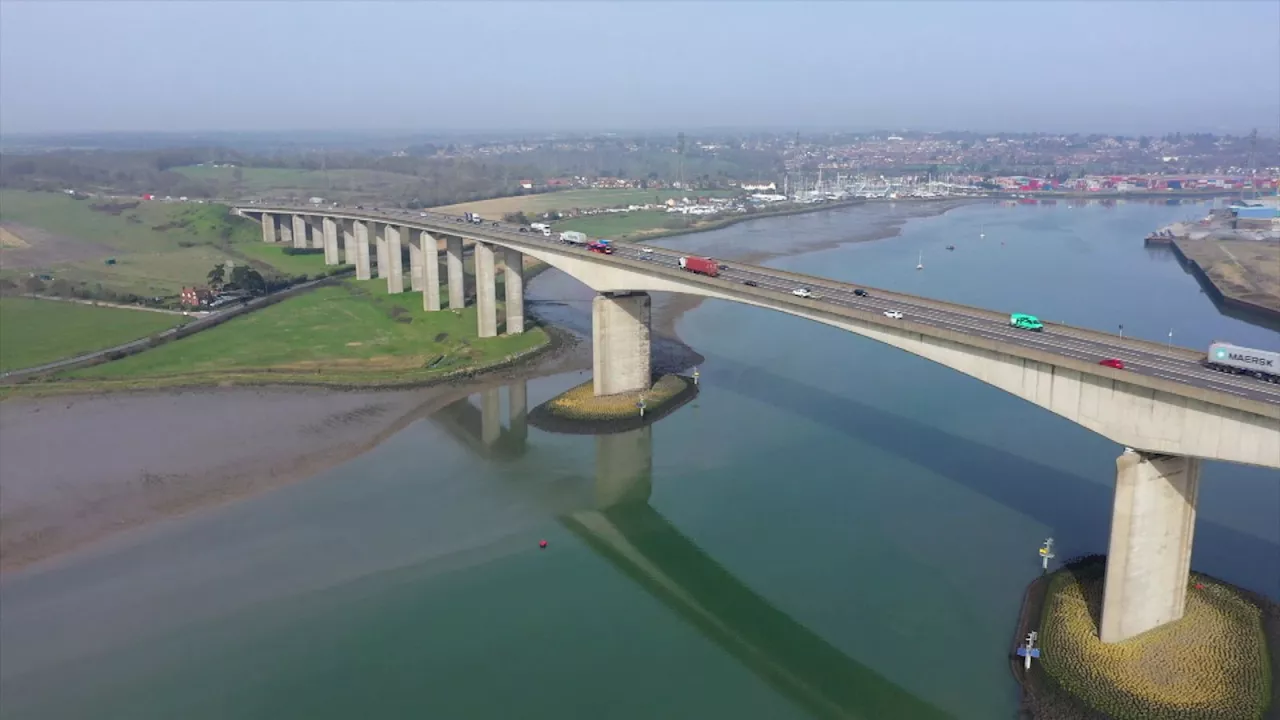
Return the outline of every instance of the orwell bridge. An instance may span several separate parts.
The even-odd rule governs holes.
[[[731,263],[714,278],[680,270],[678,252],[618,246],[612,254],[600,254],[501,222],[472,223],[448,214],[399,210],[248,204],[236,207],[239,214],[260,219],[264,241],[323,249],[327,265],[354,264],[357,279],[385,278],[388,293],[404,293],[403,247],[408,244],[410,291],[423,293],[424,310],[442,310],[442,253],[448,309],[461,309],[469,295],[463,249],[473,247],[475,294],[480,338],[524,331],[524,256],[565,272],[598,293],[592,303],[594,388],[597,396],[642,390],[650,385],[650,291],[685,293],[761,307],[833,326],[909,352],[985,382],[1083,426],[1127,448],[1118,461],[1100,638],[1116,643],[1181,617],[1184,613],[1202,459],[1280,468],[1280,387],[1251,377],[1227,375],[1203,367],[1201,352],[1047,322],[1042,333],[1011,328],[1007,314],[762,267]],[[503,324],[499,323],[496,279],[500,263],[504,281]],[[1097,364],[1106,357],[1123,360],[1125,371]],[[809,298],[791,294],[801,286],[812,291]]]

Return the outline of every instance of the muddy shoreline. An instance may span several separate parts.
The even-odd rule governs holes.
[[[554,346],[526,362],[424,387],[381,390],[349,390],[307,387],[202,388],[50,397],[13,397],[0,402],[0,428],[6,450],[0,454],[0,573],[5,573],[82,548],[102,538],[163,519],[230,502],[305,479],[366,452],[411,423],[460,398],[487,387],[591,368],[590,341],[577,333],[549,325]],[[700,305],[702,298],[655,293],[652,325],[655,373],[681,373],[704,361],[701,355],[677,338],[676,327],[682,315]],[[912,204],[902,216],[880,219],[839,241],[790,244],[784,251],[720,253],[725,260],[754,263],[895,236],[909,219],[941,214],[968,201]],[[668,246],[698,236],[694,233],[661,241]]]

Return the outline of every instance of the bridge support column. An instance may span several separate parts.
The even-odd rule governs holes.
[[[322,217],[322,229],[324,253],[326,265],[336,265],[340,264],[338,240],[337,222],[333,218],[327,217]]]
[[[596,436],[595,508],[602,510],[616,505],[638,501],[643,502],[649,500],[652,484],[652,425],[648,425],[629,431]]]
[[[425,311],[437,311],[441,310],[440,295],[440,270],[439,263],[438,242],[436,238],[426,231],[421,231],[420,245],[423,281],[423,305]]]
[[[593,357],[593,372],[594,394],[600,396],[644,390],[651,386],[650,340],[651,298],[647,293],[607,294],[595,296],[592,307]]]
[[[276,220],[273,214],[267,213],[262,213],[261,218],[262,236],[263,242],[270,243],[276,242]]]
[[[384,233],[386,252],[388,262],[387,279],[387,290],[389,294],[398,294],[404,292],[403,260],[401,234],[401,228],[386,224]]]
[[[375,238],[375,242],[377,269],[376,277],[379,279],[386,279],[389,275],[389,256],[387,252],[387,240],[386,236],[388,225],[377,223],[371,223]]]
[[[423,285],[423,257],[421,233],[404,228],[403,232],[408,244],[410,259],[410,289],[413,293],[422,291]],[[413,239],[415,235],[419,236],[417,240]]]
[[[1121,642],[1153,628],[1180,619],[1184,613],[1191,558],[1200,472],[1199,458],[1148,454],[1127,449],[1118,459],[1112,523],[1106,569],[1100,633],[1100,640],[1105,643]]]
[[[309,247],[313,249],[325,249],[325,236],[323,228],[324,216],[312,216],[308,222],[311,240]]]
[[[523,253],[510,249],[505,249],[504,255],[505,321],[505,331],[506,335],[521,334],[524,329],[524,302],[523,298],[524,286],[524,260]]]
[[[496,282],[496,259],[494,246],[477,240],[474,247],[474,256],[476,291],[477,298],[478,336],[482,338],[496,337],[497,333]]]
[[[496,386],[480,391],[481,409],[481,437],[483,444],[487,447],[491,447],[502,437],[500,389]]]
[[[446,245],[447,280],[448,289],[449,309],[458,310],[465,308],[466,291],[463,258],[463,239],[459,237],[448,237]]]
[[[356,265],[355,252],[355,245],[354,230],[352,221],[346,220],[341,220],[341,255],[339,259],[339,264]]]
[[[307,225],[304,216],[300,215],[292,215],[291,221],[292,223],[292,246],[296,248],[305,249],[307,246]]]
[[[371,280],[371,265],[370,248],[369,227],[366,221],[353,221],[355,251],[356,276],[357,280]]]
[[[293,234],[291,221],[282,216],[275,218],[279,233],[279,241],[283,244],[289,246],[293,246]]]
[[[508,426],[510,434],[522,443],[527,437],[527,418],[528,412],[527,389],[527,381],[519,380],[508,387]]]

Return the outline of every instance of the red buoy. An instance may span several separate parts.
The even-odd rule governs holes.
[[[544,539],[545,540],[540,540],[539,545],[540,548],[544,549],[548,546],[548,542]]]

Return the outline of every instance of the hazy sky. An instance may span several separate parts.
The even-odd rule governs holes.
[[[1244,2],[1142,1],[1125,3],[1012,0],[985,3],[902,1],[890,4],[863,2],[467,2],[147,2],[0,0],[0,133],[79,130],[528,129],[627,129],[737,126],[1152,132],[1171,130],[1280,131],[1280,0]]]

